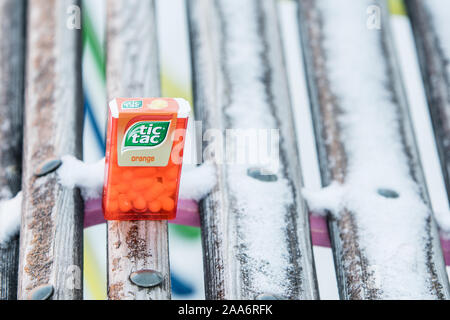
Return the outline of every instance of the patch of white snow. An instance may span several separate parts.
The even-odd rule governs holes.
[[[22,192],[19,192],[14,198],[0,202],[0,247],[6,247],[13,237],[15,237],[19,233],[20,229],[21,218],[22,198]]]
[[[322,15],[324,41],[323,46],[327,55],[326,66],[331,88],[339,107],[338,121],[347,156],[347,171],[342,202],[353,213],[357,225],[360,245],[366,256],[370,267],[376,269],[375,277],[385,299],[396,298],[432,298],[427,267],[427,255],[424,240],[428,238],[427,231],[427,220],[431,214],[421,197],[419,188],[411,176],[407,158],[400,133],[400,114],[393,96],[385,56],[381,42],[381,31],[367,29],[366,24],[366,9],[374,2],[369,0],[352,2],[352,6],[344,6],[337,0],[320,0],[316,2]],[[381,188],[397,192],[400,196],[395,199],[383,197],[376,191]]]
[[[100,198],[102,195],[104,180],[104,174],[105,160],[104,158],[95,163],[89,164],[77,159],[72,156],[62,156],[63,165],[57,171],[60,183],[67,188],[72,188],[77,187],[81,189],[82,195],[85,200]],[[181,177],[179,198],[184,199],[190,199],[199,201],[209,193],[216,183],[215,171],[210,163],[204,163],[203,165],[191,168],[191,166],[183,168]]]

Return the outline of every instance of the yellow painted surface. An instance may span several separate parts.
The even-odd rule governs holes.
[[[105,279],[101,279],[103,274],[100,269],[100,265],[97,260],[93,252],[89,239],[85,235],[84,248],[84,277],[86,288],[89,293],[89,298],[93,300],[106,300],[107,296],[106,283]]]
[[[391,14],[400,15],[406,15],[406,12],[403,0],[390,0],[388,1],[389,7],[389,11],[390,9]]]

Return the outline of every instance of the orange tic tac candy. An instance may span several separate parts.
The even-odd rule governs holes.
[[[188,102],[182,99],[156,98],[144,98],[134,99],[118,98],[110,102],[106,154],[105,179],[103,194],[103,207],[105,219],[110,220],[167,220],[176,218],[177,205],[185,135],[190,107]]]

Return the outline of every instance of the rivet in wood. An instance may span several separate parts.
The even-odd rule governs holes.
[[[49,159],[40,165],[35,172],[35,176],[37,177],[41,177],[46,175],[55,171],[62,165],[62,161],[59,159]]]
[[[53,285],[42,285],[35,288],[30,292],[29,296],[29,300],[48,300],[54,293],[54,289]]]
[[[387,198],[394,199],[399,197],[399,193],[391,189],[379,188],[377,191],[378,194],[383,197]]]
[[[274,174],[269,172],[266,170],[259,168],[249,168],[247,171],[247,175],[257,180],[264,182],[274,182],[278,180],[278,179],[277,175]]]
[[[257,296],[256,296],[255,300],[284,300],[281,297],[275,294],[268,293],[264,293]]]
[[[156,286],[162,283],[164,279],[163,275],[159,272],[154,270],[146,269],[148,270],[141,270],[134,272],[130,275],[130,281],[139,287],[148,288]]]

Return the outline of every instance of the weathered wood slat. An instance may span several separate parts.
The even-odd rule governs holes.
[[[450,200],[450,70],[448,66],[450,55],[450,39],[448,35],[448,31],[450,26],[450,9],[448,1],[442,0],[421,1],[409,0],[406,3],[408,11],[412,24],[415,38],[429,106],[439,154],[445,180],[447,194]]]
[[[2,24],[0,31],[0,119],[0,140],[2,144],[0,151],[0,200],[10,199],[21,189],[22,138],[23,126],[23,99],[24,75],[25,29],[25,0],[6,0],[0,2],[0,20]],[[17,280],[19,239],[15,238],[5,246],[0,248],[0,300],[17,298]]]
[[[405,101],[399,78],[390,36],[388,14],[384,1],[362,1],[352,2],[352,6],[343,6],[333,0],[300,0],[299,5],[302,37],[316,132],[323,182],[325,186],[333,182],[343,183],[342,205],[333,212],[329,222],[337,271],[340,296],[345,299],[449,298],[449,288],[436,226],[430,210]],[[381,29],[377,29],[377,21],[372,19],[381,18]]]
[[[206,299],[252,299],[266,297],[296,299],[316,299],[318,295],[312,258],[308,215],[298,191],[302,187],[298,154],[294,138],[294,133],[277,20],[275,1],[239,0],[190,0],[188,5],[195,91],[195,103],[198,119],[203,121],[205,145],[204,152],[216,164],[218,183],[212,194],[203,201],[201,213],[206,291]],[[241,150],[227,147],[239,145],[239,141],[228,129],[246,129],[251,128],[266,130],[280,128],[280,160],[276,181],[260,181],[250,176],[260,168],[266,169],[262,160],[253,164],[247,160],[240,164],[225,162],[234,159]],[[226,154],[221,141],[225,129],[228,134]],[[220,155],[230,154],[232,159],[221,159]],[[243,147],[250,149],[251,143]],[[246,133],[237,131],[237,135]]]
[[[73,5],[80,5],[80,1],[70,0],[29,0],[28,5],[26,75],[23,186],[23,200],[21,232],[18,299],[29,299],[36,287],[51,285],[55,291],[51,299],[82,299],[83,233],[83,204],[78,191],[63,188],[57,181],[57,177],[54,172],[39,178],[34,175],[40,165],[51,158],[69,154],[81,159],[82,141],[82,126],[83,112],[81,78],[81,30],[67,28],[67,22],[69,18],[68,9]]]
[[[160,86],[154,0],[108,0],[107,5],[107,84],[109,100],[118,97],[157,97],[160,93]],[[136,299],[140,300],[155,299],[170,299],[171,293],[167,221],[109,221],[108,226],[108,299]],[[151,269],[162,273],[164,280],[162,284],[153,288],[140,288],[130,282],[129,277],[131,273],[143,269]]]

